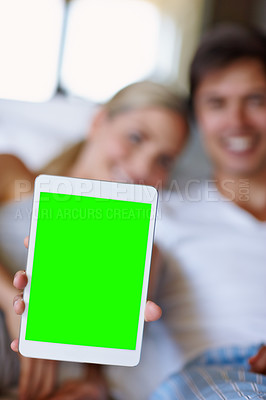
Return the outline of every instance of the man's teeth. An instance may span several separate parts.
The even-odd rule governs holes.
[[[227,139],[227,147],[230,151],[239,152],[243,152],[247,151],[251,149],[253,144],[251,138],[243,137],[232,137]]]

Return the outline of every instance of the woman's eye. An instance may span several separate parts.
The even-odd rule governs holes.
[[[141,142],[143,138],[141,133],[136,131],[137,132],[131,132],[129,135],[129,139],[131,143],[133,143],[137,144],[141,143]]]

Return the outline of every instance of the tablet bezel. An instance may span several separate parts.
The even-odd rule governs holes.
[[[22,316],[21,321],[19,344],[19,352],[25,357],[50,359],[66,361],[95,363],[126,366],[134,366],[138,364],[140,358],[144,321],[144,312],[146,303],[152,251],[158,199],[158,193],[156,189],[151,186],[83,179],[67,177],[44,175],[39,175],[35,181],[30,233],[26,273],[28,277],[28,283],[24,291],[23,297],[25,304],[25,310]],[[25,340],[29,301],[37,224],[40,194],[41,192],[48,193],[56,193],[90,197],[146,203],[151,204],[151,211],[145,265],[140,308],[136,346],[136,350],[130,350],[96,347],[43,342]]]

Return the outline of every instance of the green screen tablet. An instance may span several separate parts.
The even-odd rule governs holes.
[[[98,181],[92,181],[43,175],[36,179],[27,268],[29,283],[24,293],[26,309],[22,319],[19,350],[26,356],[61,360],[95,362],[118,365],[135,365],[139,361],[150,262],[157,200],[157,192],[153,187]]]

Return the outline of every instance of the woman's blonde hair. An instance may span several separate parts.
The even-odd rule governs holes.
[[[118,92],[108,101],[102,105],[110,119],[122,113],[139,109],[154,107],[158,107],[168,109],[175,112],[186,120],[187,120],[187,108],[185,100],[183,99],[165,86],[161,84],[150,81],[141,81],[129,85],[125,87]],[[48,174],[64,175],[69,168],[74,163],[84,146],[85,140],[83,140],[67,149],[43,168],[41,172]]]
[[[160,107],[172,110],[186,118],[186,105],[184,100],[165,86],[161,84],[150,81],[141,81],[128,85],[115,94],[104,106],[105,109],[109,117],[113,117],[121,113],[136,109],[152,107]]]

